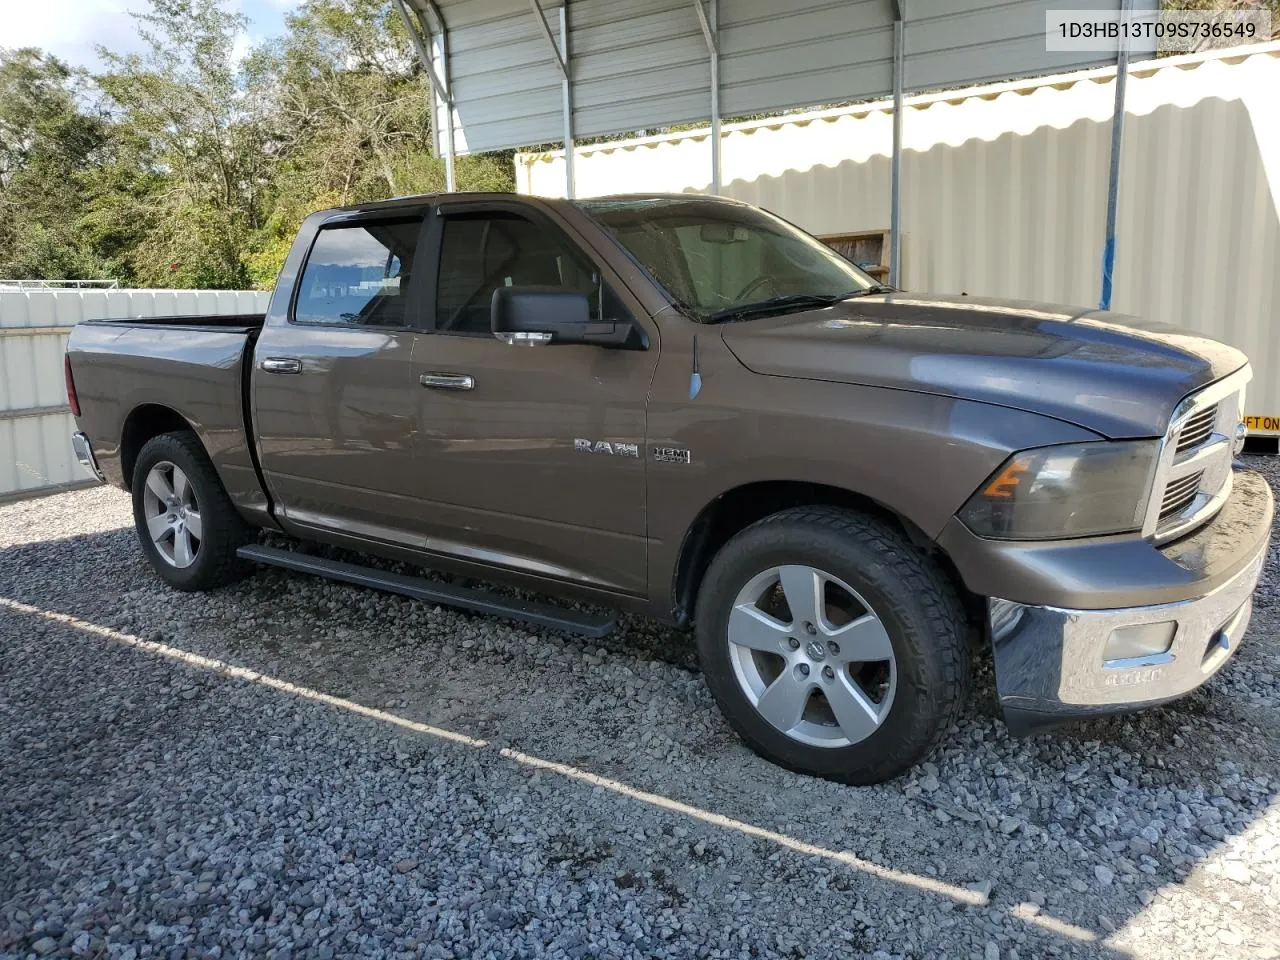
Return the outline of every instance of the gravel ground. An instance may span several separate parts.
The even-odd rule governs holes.
[[[859,790],[793,775],[755,758],[732,737],[702,684],[686,636],[637,619],[603,643],[586,642],[282,572],[265,571],[230,590],[190,597],[160,587],[138,551],[124,494],[103,487],[0,509],[0,956],[173,957],[943,957],[1280,957],[1280,646],[1280,554],[1270,556],[1246,645],[1206,688],[1168,708],[1017,740],[996,719],[989,668],[979,668],[978,698],[929,763],[892,784]],[[1277,484],[1280,460],[1253,458]]]

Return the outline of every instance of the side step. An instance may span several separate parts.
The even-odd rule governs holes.
[[[502,597],[484,590],[457,586],[261,545],[247,545],[236,550],[239,557],[251,561],[406,596],[425,601],[518,621],[597,639],[609,635],[617,624],[613,618],[596,616],[576,611]]]

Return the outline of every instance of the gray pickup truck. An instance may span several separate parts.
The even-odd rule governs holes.
[[[706,680],[732,727],[761,755],[796,770],[857,784],[895,777],[927,754],[967,695],[971,656],[990,645],[1001,707],[1015,731],[1168,701],[1206,682],[1240,646],[1271,530],[1273,499],[1265,480],[1236,464],[1249,363],[1238,350],[1180,331],[1081,309],[891,291],[802,231],[748,204],[693,196],[632,196],[577,202],[466,194],[408,198],[313,214],[301,228],[264,316],[81,322],[70,336],[66,373],[79,459],[101,478],[131,491],[140,544],[161,579],[184,591],[221,587],[261,562],[598,637],[613,621],[576,603],[532,603],[456,580],[411,576],[310,548],[317,543],[693,627]],[[262,529],[296,538],[296,550],[259,543]]]

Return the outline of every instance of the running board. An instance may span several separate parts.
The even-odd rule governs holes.
[[[237,557],[258,563],[287,569],[487,615],[496,616],[597,639],[610,634],[616,626],[614,619],[546,605],[502,597],[489,591],[446,584],[358,565],[260,545],[247,545],[237,549]]]

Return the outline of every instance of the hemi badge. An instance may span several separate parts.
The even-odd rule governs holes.
[[[691,463],[691,455],[689,449],[663,446],[654,446],[653,451],[653,456],[656,462],[682,464],[687,465]]]

